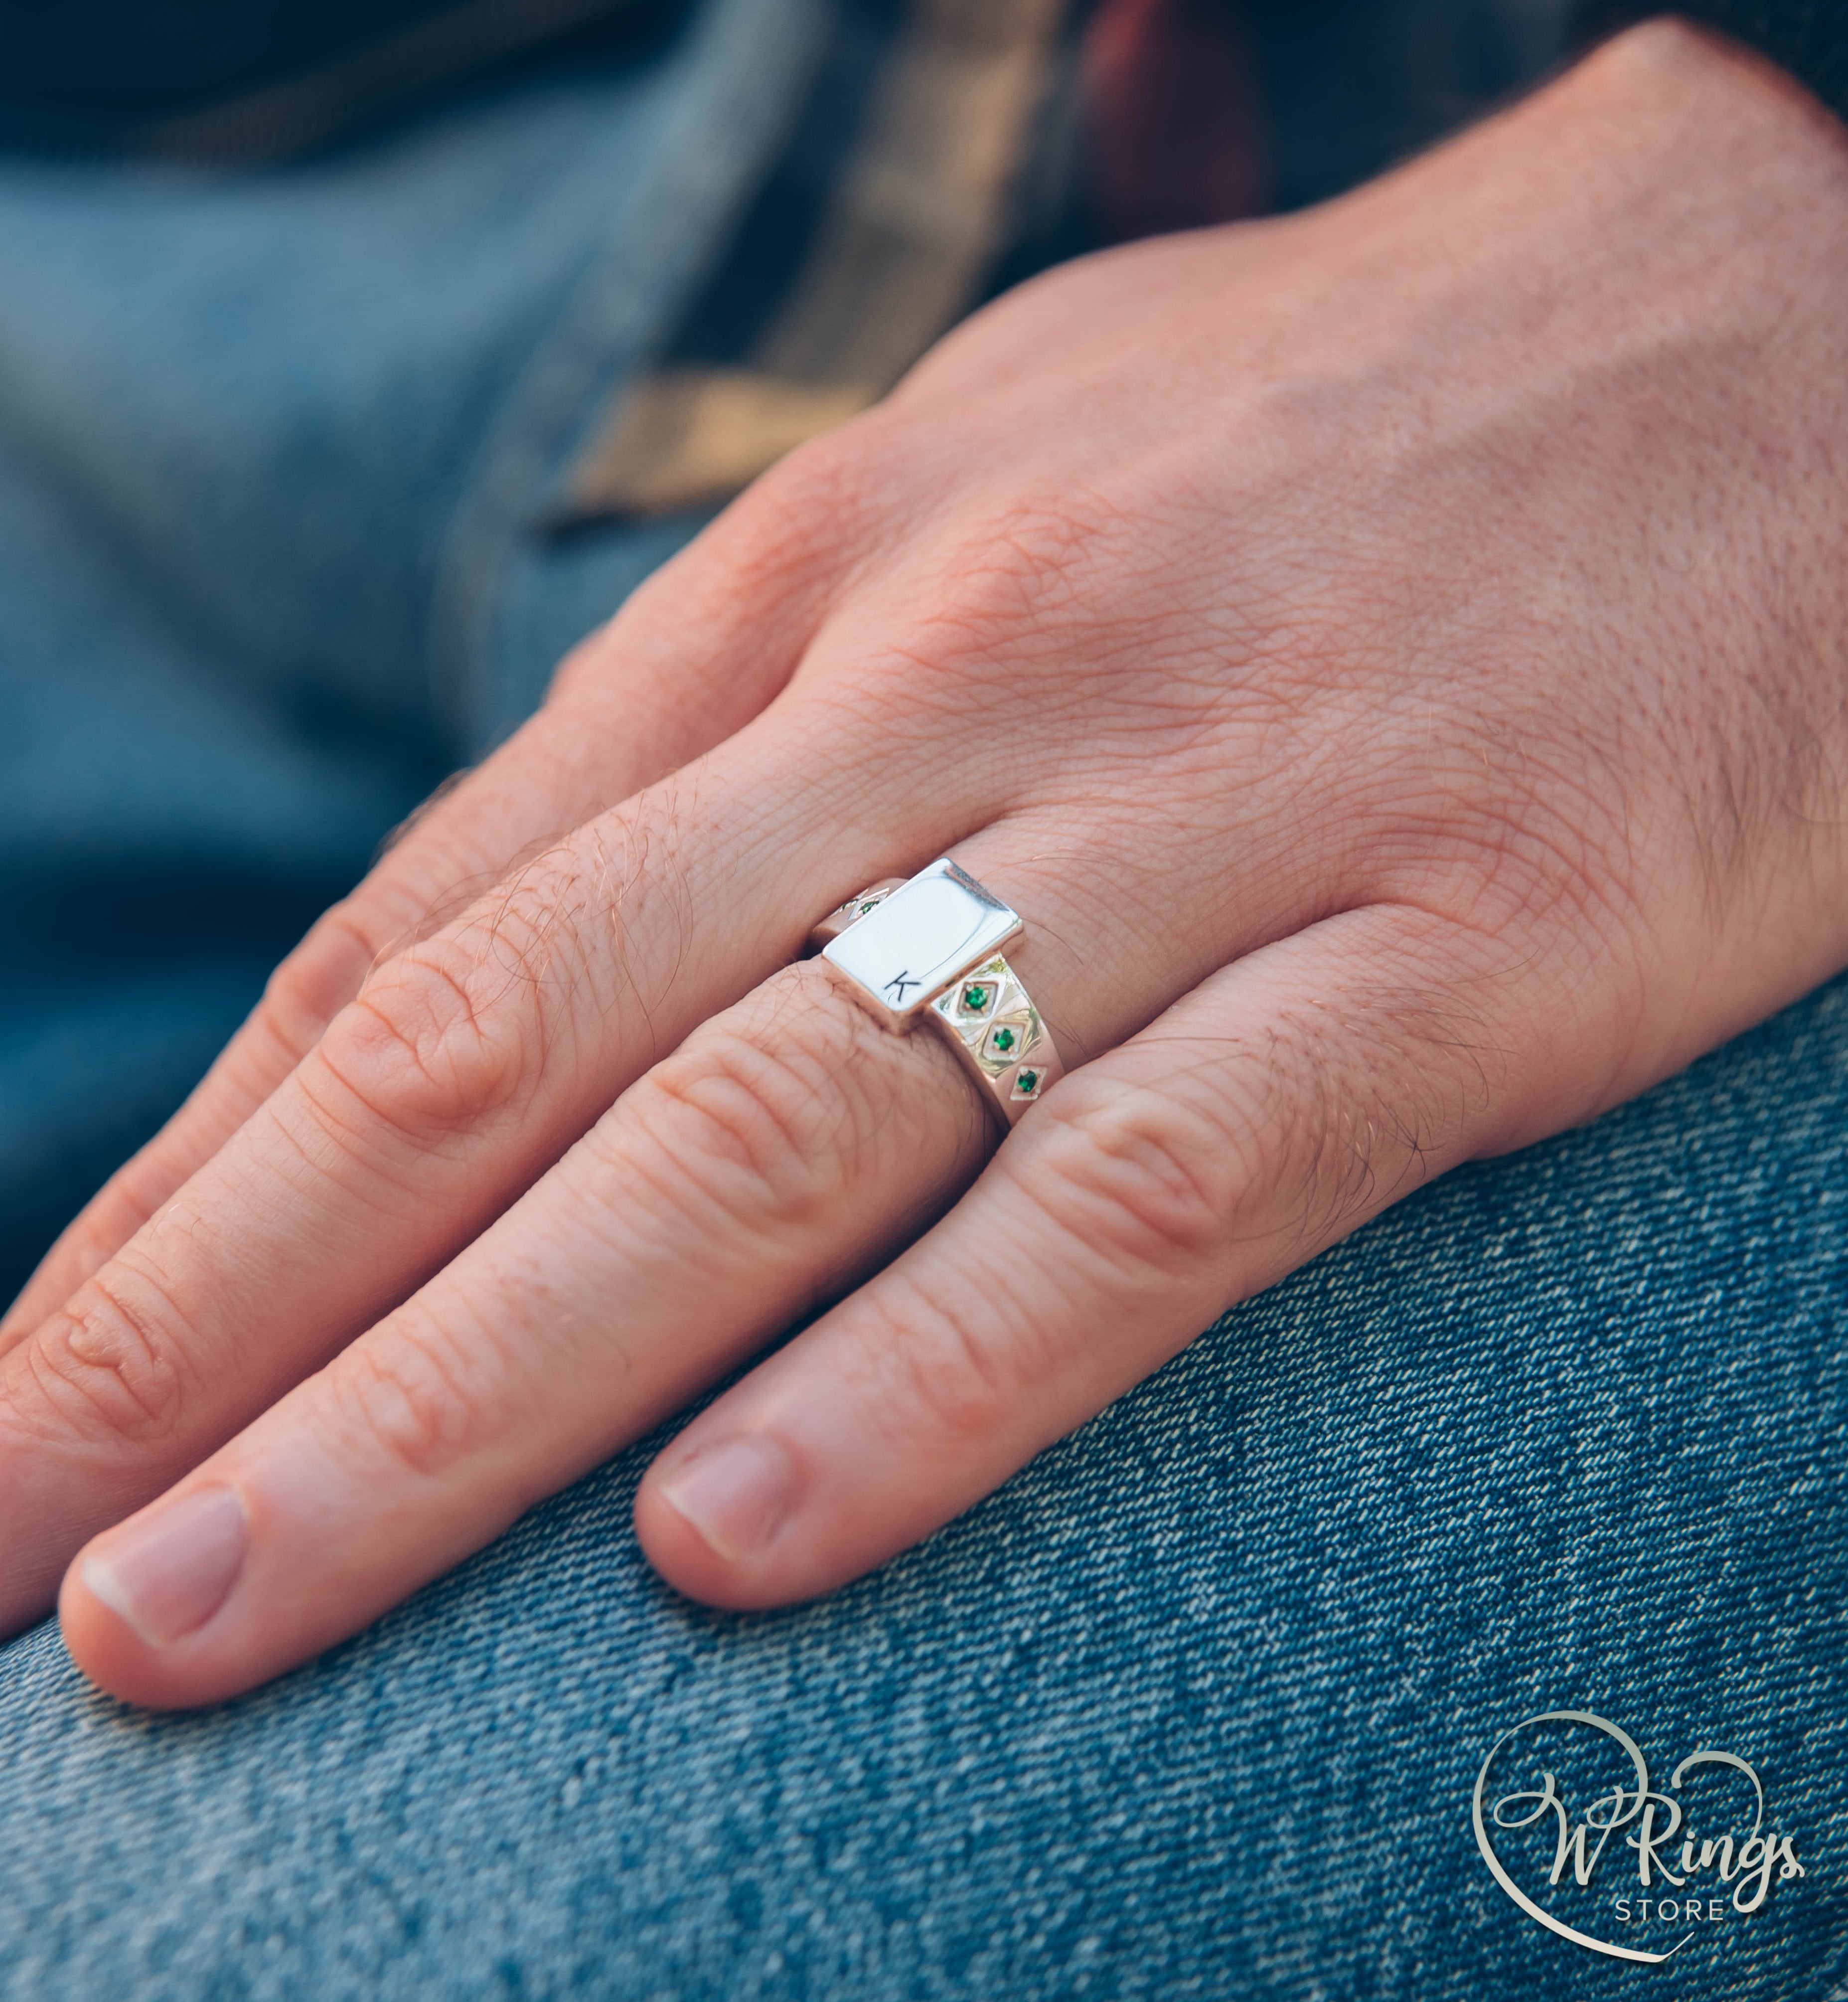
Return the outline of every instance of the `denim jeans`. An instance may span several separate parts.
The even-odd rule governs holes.
[[[47,1625],[0,1651],[0,1997],[25,2002],[546,1997],[1046,2002],[1069,1996],[1590,2001],[1633,1988],[1716,2002],[1848,1998],[1843,1891],[1848,1714],[1843,1336],[1848,1312],[1848,982],[1835,984],[1596,1125],[1429,1188],[1254,1303],[927,1544],[821,1604],[765,1617],[716,1615],[678,1599],[642,1563],[627,1511],[650,1440],[532,1514],[498,1543],[364,1634],[269,1689],[206,1715],[151,1718],[90,1691]],[[546,502],[608,395],[668,324],[796,100],[821,23],[806,0],[713,0],[684,41],[622,69],[528,80],[319,162],[230,180],[15,163],[0,179],[0,868],[12,943],[0,1003],[0,1225],[17,1260],[203,1066],[276,954],[437,775],[491,743],[537,698],[552,659],[690,530],[685,521],[549,536]],[[1500,1753],[1502,1734],[1546,1711],[1595,1714],[1643,1747],[1661,1804],[1722,1782],[1749,1806],[1737,1767],[1672,1778],[1696,1749],[1745,1760],[1801,1868],[1742,1910],[1742,1868],[1693,1917],[1676,1840],[1643,1890],[1636,1802],[1585,1886],[1546,1882],[1556,1851],[1543,1770],[1580,1788],[1588,1726],[1554,1725]],[[1609,1945],[1675,1955],[1654,1969],[1560,1937],[1492,1875],[1472,1813],[1487,1774],[1487,1847],[1533,1906]]]
[[[713,0],[679,40],[644,61],[522,82],[319,160],[241,176],[0,162],[0,867],[9,942],[0,996],[0,1292],[9,1297],[55,1229],[196,1079],[307,923],[362,874],[377,842],[448,772],[479,755],[537,703],[556,659],[692,531],[684,519],[561,538],[545,531],[560,483],[613,392],[661,338],[791,114],[825,29],[825,0]]]

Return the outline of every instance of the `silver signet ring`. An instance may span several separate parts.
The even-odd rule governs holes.
[[[1064,1067],[1048,1028],[1003,952],[1025,932],[1019,915],[949,858],[941,858],[907,881],[882,881],[851,898],[817,925],[811,940],[855,995],[887,1028],[902,1033],[928,1020],[948,1039],[1004,1128],[1011,1127],[1063,1074]]]

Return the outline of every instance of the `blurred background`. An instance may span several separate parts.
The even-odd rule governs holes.
[[[559,655],[782,451],[874,401],[956,318],[1037,268],[1116,240],[1304,206],[1362,180],[1543,75],[1563,51],[1565,9],[1546,0],[70,0],[59,9],[0,4],[0,1295],[10,1296],[68,1216],[179,1103],[260,992],[267,971],[433,786],[486,752],[538,703]]]

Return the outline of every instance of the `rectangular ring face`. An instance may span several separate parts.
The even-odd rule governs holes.
[[[992,957],[1022,930],[1019,916],[946,857],[911,878],[825,947],[823,956],[855,982],[866,1003],[893,1028],[905,1028],[961,975]]]

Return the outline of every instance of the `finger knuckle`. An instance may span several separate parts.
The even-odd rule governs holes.
[[[184,1333],[157,1294],[134,1297],[140,1290],[126,1276],[117,1284],[92,1278],[65,1310],[52,1317],[24,1348],[9,1393],[9,1414],[16,1425],[39,1435],[145,1448],[163,1442],[180,1429],[190,1399]]]
[[[1036,1381],[1044,1358],[1030,1328],[1016,1324],[989,1299],[974,1311],[974,1303],[946,1295],[927,1296],[894,1275],[880,1293],[877,1310],[884,1325],[873,1348],[882,1376],[896,1379],[896,1394],[878,1401],[903,1412],[907,1425],[920,1421],[948,1441],[976,1446],[992,1438],[997,1414],[1013,1408]]]
[[[837,1205],[863,1166],[869,1142],[891,1111],[878,1062],[859,1062],[878,1032],[869,1018],[825,978],[799,967],[761,991],[751,1004],[707,1024],[636,1088],[630,1106],[638,1123],[675,1162],[692,1202],[730,1218],[799,1222]]]
[[[880,480],[890,478],[863,442],[869,425],[866,419],[822,433],[797,445],[759,477],[724,513],[713,532],[713,546],[735,587],[772,598],[810,578],[820,563],[835,559],[851,543],[853,528],[871,512]]]
[[[256,1013],[259,1027],[292,1068],[315,1044],[330,1021],[360,987],[380,949],[380,940],[350,899],[323,914],[300,944],[277,968],[267,985]]]
[[[1436,741],[1411,756],[1393,728],[1376,731],[1368,816],[1384,838],[1373,842],[1369,869],[1380,868],[1378,888],[1388,896],[1401,892],[1486,936],[1532,936],[1542,932],[1606,944],[1639,930],[1637,891],[1648,878],[1646,818],[1632,814],[1632,791],[1608,749],[1560,717],[1520,717],[1513,724],[1484,696],[1476,714],[1460,708],[1447,719]]]
[[[1145,1087],[1072,1093],[1066,1107],[1049,1101],[1044,1146],[1027,1187],[1062,1230],[1116,1265],[1168,1271],[1209,1260],[1222,1246],[1235,1212],[1236,1170],[1219,1134],[1197,1112],[1165,1090]]]
[[[879,413],[865,414],[819,431],[784,454],[744,495],[744,513],[760,537],[788,532],[782,525],[797,522],[810,533],[827,535],[829,527],[858,514],[872,502],[892,462],[870,448],[875,433],[889,438],[891,429]]]
[[[562,973],[563,925],[560,902],[544,905],[531,890],[509,891],[491,910],[459,930],[425,940],[380,968],[332,1027],[321,1046],[322,1067],[372,1119],[421,1140],[476,1127],[497,1115],[516,1114],[535,1088],[544,1064],[548,1006]]]
[[[867,652],[856,671],[880,692],[930,706],[991,700],[997,686],[995,656],[1002,654],[1023,671],[1065,657],[1086,595],[1112,558],[1102,546],[1110,540],[1109,510],[1096,498],[1033,492],[1012,495],[946,525],[939,566],[927,576],[928,596],[894,644]],[[1077,697],[1055,682],[1041,692],[1055,710]]]
[[[327,1376],[328,1417],[349,1453],[357,1446],[368,1460],[378,1459],[419,1482],[439,1480],[503,1428],[493,1395],[470,1356],[483,1352],[481,1345],[454,1331],[427,1326],[393,1329],[388,1338],[357,1345]]]

